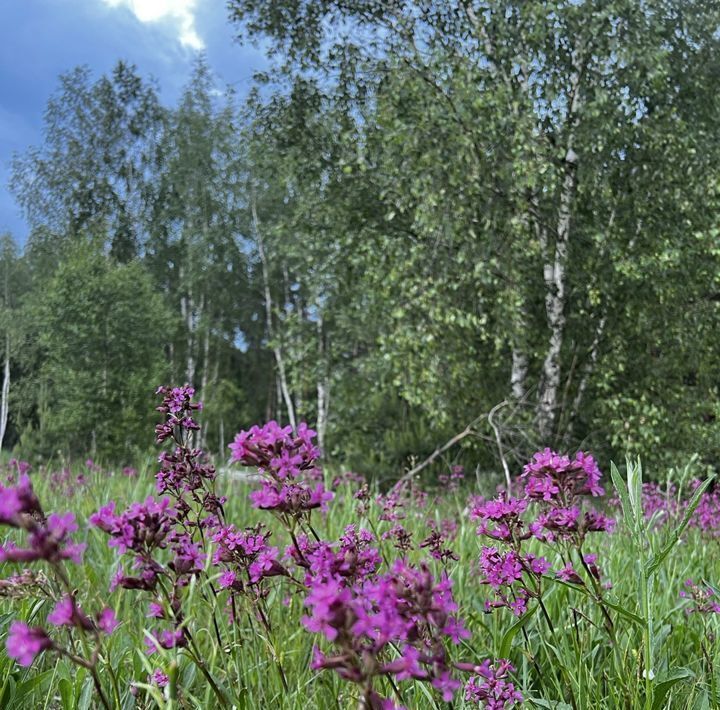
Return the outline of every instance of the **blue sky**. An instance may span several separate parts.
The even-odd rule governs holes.
[[[88,65],[96,76],[109,71],[120,58],[136,64],[141,74],[157,79],[163,103],[174,103],[187,79],[197,51],[204,51],[210,64],[222,82],[232,85],[241,96],[249,89],[254,71],[266,67],[261,51],[250,46],[239,46],[233,39],[233,27],[227,22],[225,0],[0,0],[0,232],[9,231],[21,242],[25,242],[27,227],[7,188],[12,155],[42,141],[42,114],[48,98],[56,88],[58,75],[78,65]]]

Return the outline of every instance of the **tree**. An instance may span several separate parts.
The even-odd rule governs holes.
[[[0,391],[0,452],[5,443],[11,418],[11,378],[17,374],[14,361],[18,355],[18,350],[23,334],[23,320],[20,316],[21,308],[21,300],[28,288],[27,271],[21,260],[17,245],[9,234],[5,234],[0,237],[0,342],[2,346],[2,383]]]
[[[363,254],[362,279],[367,297],[396,317],[379,339],[404,399],[457,425],[506,398],[532,403],[534,430],[517,440],[520,446],[578,442],[591,435],[599,446],[614,441],[606,404],[608,388],[640,402],[657,357],[650,355],[661,329],[657,318],[669,318],[693,352],[694,371],[710,372],[716,351],[701,333],[719,316],[709,297],[715,267],[715,216],[718,146],[711,136],[720,114],[720,102],[706,91],[718,67],[720,10],[701,1],[633,2],[429,2],[230,0],[231,17],[244,37],[265,37],[290,78],[288,97],[299,77],[318,80],[327,105],[345,106],[357,125],[356,158],[345,167],[359,178],[343,181],[347,191],[368,185],[384,222],[353,229],[349,253]],[[663,419],[691,392],[688,378],[673,378],[671,397],[648,394]],[[357,216],[366,212],[343,190],[345,207]],[[671,304],[703,314],[689,323]],[[682,358],[662,348],[668,368],[681,365]],[[331,155],[341,137],[330,137],[324,149]],[[712,424],[691,415],[695,428]]]
[[[227,349],[232,349],[241,333],[240,316],[243,311],[242,296],[246,280],[246,261],[239,242],[238,205],[240,198],[237,171],[237,145],[235,137],[235,110],[232,94],[227,95],[223,104],[218,106],[216,82],[203,58],[196,63],[193,74],[177,109],[169,113],[168,125],[161,144],[162,166],[156,177],[157,198],[153,206],[150,235],[147,245],[146,262],[168,296],[169,302],[182,321],[179,338],[173,345],[173,377],[195,384],[204,396],[207,389],[218,380],[217,366]]]
[[[103,235],[113,256],[121,261],[131,260],[141,251],[146,231],[147,205],[150,198],[148,178],[152,171],[156,148],[163,126],[163,114],[154,87],[141,79],[133,66],[119,61],[112,73],[92,82],[89,68],[81,67],[60,76],[60,89],[49,101],[45,112],[43,144],[14,159],[11,187],[33,231],[31,239],[49,241],[52,248],[57,248],[62,241],[90,232]]]
[[[51,280],[33,294],[32,316],[36,336],[45,354],[40,373],[45,397],[39,407],[40,417],[37,428],[26,435],[25,447],[49,453],[59,449],[65,453],[81,455],[88,452],[127,457],[130,452],[152,446],[152,399],[154,386],[165,381],[168,373],[166,354],[163,348],[167,333],[176,326],[145,269],[138,261],[116,264],[89,244],[78,244],[67,251]]]

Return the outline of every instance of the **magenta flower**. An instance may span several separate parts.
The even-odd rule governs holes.
[[[109,635],[113,633],[115,629],[119,626],[119,622],[113,609],[106,607],[98,614],[97,623],[98,628],[106,634]]]
[[[156,685],[160,688],[165,688],[169,683],[169,677],[160,669],[156,669],[149,677],[149,682]]]
[[[23,514],[31,514],[35,512],[41,512],[40,504],[33,490],[29,477],[25,474],[21,474],[16,485],[12,487],[5,487],[0,484],[0,523],[17,527],[20,523],[17,517]]]
[[[30,627],[22,622],[16,621],[11,624],[6,644],[8,656],[15,659],[20,666],[30,666],[37,655],[43,651],[52,648],[52,642],[43,629],[36,627]]]
[[[583,581],[574,568],[569,562],[564,567],[557,571],[556,575],[558,579],[567,582],[571,582],[577,584],[583,584]]]
[[[525,479],[525,492],[531,498],[549,501],[558,499],[567,501],[578,495],[602,496],[605,491],[600,484],[601,473],[593,457],[580,451],[573,460],[547,448],[543,451],[535,454],[532,461],[525,466],[521,478]]]
[[[72,543],[69,539],[70,534],[77,530],[74,514],[68,513],[64,515],[51,514],[43,525],[30,518],[22,522],[28,531],[30,547],[26,549],[19,548],[13,544],[0,545],[0,562],[30,562],[40,560],[45,560],[49,562],[57,562],[67,559],[80,564],[86,545],[82,543]]]
[[[489,661],[485,661],[479,666],[474,669],[477,674],[469,679],[465,687],[465,699],[470,702],[478,703],[488,710],[505,710],[523,702],[523,696],[508,678],[508,674],[515,670],[508,661],[501,659],[491,665]]]
[[[47,620],[50,623],[57,626],[69,625],[73,625],[73,620],[75,609],[74,603],[69,596],[66,596],[56,604],[52,612],[48,615]]]

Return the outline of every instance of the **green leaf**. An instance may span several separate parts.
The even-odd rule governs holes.
[[[642,627],[644,627],[646,623],[643,617],[635,613],[630,611],[618,603],[612,601],[605,597],[604,602],[607,606],[615,611],[625,618]]]
[[[690,670],[686,668],[677,668],[663,675],[655,681],[655,688],[653,698],[652,710],[661,710],[664,706],[665,699],[674,685],[684,680],[694,677],[694,673]]]
[[[8,675],[2,690],[0,693],[0,708],[11,708],[15,705],[16,699],[16,684],[14,678],[10,675]]]
[[[537,605],[527,612],[518,620],[510,626],[504,634],[499,647],[498,653],[498,657],[508,659],[513,640],[516,635],[529,621],[537,611],[540,606]]]
[[[626,461],[627,471],[627,490],[634,521],[634,529],[638,535],[644,530],[644,521],[642,503],[642,466],[639,457],[634,464],[627,457]]]
[[[18,684],[16,690],[15,697],[16,703],[26,695],[32,692],[42,685],[54,674],[54,670],[48,670]]]
[[[58,685],[62,706],[64,710],[74,710],[74,695],[72,683],[68,679],[64,678],[59,681]]]
[[[620,474],[614,462],[611,462],[611,478],[618,497],[620,500],[623,513],[623,518],[626,526],[630,531],[634,533],[635,529],[633,512],[627,485]]]
[[[93,699],[93,680],[88,676],[85,680],[77,705],[77,710],[89,710]]]
[[[689,522],[692,515],[696,509],[700,502],[700,498],[715,478],[711,475],[696,489],[681,521],[673,531],[669,540],[659,553],[652,556],[646,563],[646,573],[648,577],[652,576],[657,570],[675,545],[676,545]]]

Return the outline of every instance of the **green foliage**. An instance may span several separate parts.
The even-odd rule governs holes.
[[[152,400],[153,384],[161,382],[167,377],[166,357],[159,334],[173,327],[173,320],[167,312],[161,296],[155,292],[146,269],[138,262],[115,264],[88,244],[78,244],[67,252],[51,278],[26,308],[43,358],[38,374],[38,385],[42,390],[43,403],[36,429],[30,431],[21,446],[33,453],[53,454],[57,451],[79,455],[89,452],[129,456],[136,447],[144,448],[153,445],[145,433],[148,429],[147,411]]]
[[[81,68],[64,74],[47,107],[44,142],[14,159],[12,188],[33,230],[24,255],[13,258],[13,311],[39,298],[69,246],[91,234],[112,261],[142,261],[174,324],[158,330],[173,382],[192,381],[203,399],[238,404],[237,420],[302,418],[318,423],[324,448],[357,463],[372,450],[372,467],[389,478],[502,402],[512,402],[513,415],[497,419],[503,449],[518,461],[538,446],[590,447],[605,461],[619,453],[642,454],[655,472],[698,451],[704,467],[716,467],[720,452],[718,328],[720,324],[718,224],[720,146],[714,136],[720,117],[720,96],[708,91],[719,69],[718,9],[700,0],[522,3],[493,0],[474,10],[465,2],[414,3],[230,0],[230,20],[244,39],[261,40],[275,63],[241,103],[231,91],[221,92],[205,60],[200,57],[176,106],[162,106],[153,84],[122,62],[106,77]],[[8,441],[47,419],[50,381],[42,374],[45,353],[14,319]],[[475,438],[464,449],[470,463],[489,468],[498,459],[493,432],[487,441]],[[208,444],[220,451],[229,408],[207,430]],[[80,402],[84,381],[54,377]]]

